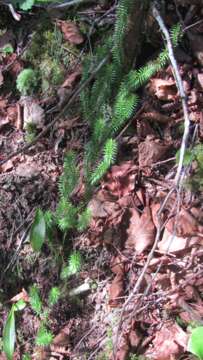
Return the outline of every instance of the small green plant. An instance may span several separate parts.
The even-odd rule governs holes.
[[[36,337],[35,342],[38,346],[45,346],[49,345],[52,341],[53,339],[53,335],[47,326],[48,324],[49,315],[52,308],[58,301],[61,295],[60,289],[57,287],[52,287],[48,295],[48,307],[45,307],[42,301],[40,296],[40,292],[37,286],[33,285],[30,289],[29,293],[30,303],[31,307],[40,319],[41,320],[39,329],[38,330]]]
[[[82,257],[79,251],[73,251],[70,256],[68,261],[68,265],[64,267],[63,268],[61,272],[60,278],[63,280],[64,280],[70,276],[75,274],[79,272],[81,269],[83,261]]]
[[[17,78],[16,83],[17,88],[21,94],[22,95],[26,96],[27,95],[32,95],[38,83],[38,79],[36,73],[33,69],[27,68],[29,69],[25,69],[20,72]]]
[[[41,346],[46,346],[50,345],[53,339],[53,335],[43,324],[39,329],[37,333],[35,341],[36,345]]]
[[[199,327],[194,328],[191,333],[188,344],[188,351],[195,355],[201,360],[203,360],[203,326],[199,326]]]
[[[9,313],[4,327],[3,334],[3,350],[6,355],[7,359],[8,360],[12,360],[13,358],[14,351],[15,347],[16,336],[15,321],[16,312],[18,312],[24,309],[26,305],[26,304],[23,300],[19,300],[17,303],[13,304]]]

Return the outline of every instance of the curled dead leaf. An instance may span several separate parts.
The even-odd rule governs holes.
[[[145,354],[145,355],[151,359],[156,360],[166,360],[173,359],[175,355],[176,356],[181,355],[186,348],[187,348],[188,338],[187,334],[183,331],[181,327],[175,323],[173,324],[168,322],[162,326],[161,330],[157,332],[155,337],[153,341],[153,348],[148,350]]]
[[[176,98],[177,94],[177,90],[175,81],[172,79],[166,79],[154,78],[150,80],[149,89],[150,87],[150,93],[154,94],[158,99],[167,101],[169,100],[173,100]]]
[[[66,40],[72,44],[78,45],[82,43],[83,43],[84,39],[75,23],[74,23],[70,21],[65,21],[59,20],[58,19],[57,24],[60,28],[63,34],[65,40]]]
[[[130,223],[129,227],[127,231],[128,235],[128,238],[125,245],[128,248],[134,248],[138,254],[140,254],[150,246],[154,243],[156,229],[152,219],[151,211],[150,207],[146,206],[141,216],[141,218],[139,214],[136,210],[132,208],[131,211],[132,217],[131,215]]]

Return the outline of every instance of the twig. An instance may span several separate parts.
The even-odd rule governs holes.
[[[97,66],[92,72],[89,78],[85,81],[74,91],[72,93],[69,98],[59,114],[47,125],[45,129],[41,131],[31,143],[27,144],[23,147],[12,153],[5,159],[1,161],[0,160],[0,165],[2,165],[15,156],[19,154],[24,152],[34,145],[52,128],[56,122],[60,120],[66,112],[71,104],[72,104],[80,93],[91,81],[95,76],[96,74],[107,61],[109,57],[110,56],[106,56]]]
[[[189,134],[190,121],[189,117],[188,104],[187,106],[186,95],[184,89],[182,80],[179,72],[177,63],[175,58],[172,44],[169,32],[168,31],[161,16],[160,15],[155,5],[154,4],[152,10],[153,14],[154,18],[155,18],[159,25],[161,30],[165,37],[167,46],[169,58],[171,62],[177,87],[178,89],[182,104],[184,119],[184,134],[183,134],[181,146],[180,151],[180,156],[176,175],[175,180],[175,186],[180,187],[183,179],[182,177],[182,173],[184,157],[187,146]]]

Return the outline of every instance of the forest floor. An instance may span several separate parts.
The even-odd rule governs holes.
[[[82,170],[82,154],[89,135],[88,126],[81,112],[79,96],[68,112],[60,116],[60,112],[69,95],[80,82],[84,58],[112,28],[115,21],[116,7],[113,0],[109,4],[78,6],[62,12],[58,10],[47,13],[44,8],[34,8],[30,11],[18,11],[18,22],[6,6],[0,5],[0,159],[0,297],[0,359],[6,359],[3,349],[3,329],[12,304],[22,298],[28,304],[16,317],[16,341],[13,359],[98,359],[115,359],[119,360],[136,359],[196,359],[186,350],[191,330],[203,322],[203,160],[203,38],[203,8],[194,2],[169,1],[167,5],[167,25],[173,25],[181,19],[191,29],[175,53],[187,98],[190,118],[190,147],[184,159],[184,185],[178,191],[173,187],[184,128],[183,111],[171,65],[158,72],[140,91],[140,107],[128,124],[117,136],[119,151],[116,162],[101,181],[89,203],[92,217],[88,230],[81,233],[71,232],[65,240],[60,230],[54,234],[54,252],[45,244],[39,254],[34,252],[29,241],[29,231],[37,208],[54,211],[58,200],[58,179],[63,170],[63,157],[70,150],[76,151]],[[83,259],[81,270],[67,279],[63,289],[65,293],[51,309],[47,325],[54,337],[51,345],[44,347],[36,346],[35,341],[41,319],[29,304],[29,290],[33,285],[38,287],[44,308],[48,307],[47,298],[51,288],[60,284],[60,275],[63,262],[67,262],[72,251],[78,251]],[[45,81],[30,99],[22,99],[16,87],[16,80],[19,73],[26,67],[36,67]],[[139,61],[141,65],[164,45],[160,37],[148,46]],[[59,119],[52,128],[33,145],[22,151],[24,147],[58,115]],[[25,117],[27,113],[37,120],[36,134],[26,131]],[[53,62],[56,57],[62,73],[52,75],[55,70]],[[155,237],[158,244],[153,251]]]

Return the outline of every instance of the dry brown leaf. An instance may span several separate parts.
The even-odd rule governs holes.
[[[116,307],[120,304],[121,300],[120,297],[123,296],[124,291],[124,287],[123,274],[118,273],[115,277],[111,284],[109,291],[109,306],[112,307]]]
[[[130,223],[129,227],[127,231],[128,234],[128,238],[125,245],[128,249],[128,247],[133,248],[136,250],[139,255],[151,245],[153,244],[155,237],[155,226],[152,219],[151,211],[150,207],[146,206],[140,218],[138,211],[132,208],[131,211],[132,217],[131,215]]]
[[[141,334],[139,334],[137,330],[131,330],[129,334],[129,340],[131,347],[135,349],[136,348],[137,348],[142,338]]]
[[[113,257],[111,263],[111,270],[114,274],[118,275],[116,274],[124,275],[124,263],[121,258],[121,256],[115,256],[117,257]]]
[[[59,20],[58,19],[57,24],[60,28],[63,34],[65,40],[69,41],[71,44],[75,44],[77,45],[83,43],[84,39],[75,23],[74,23],[70,21],[65,21]]]
[[[164,232],[162,239],[159,243],[158,246],[159,250],[164,253],[164,252],[168,252],[171,253],[187,249],[193,245],[197,244],[201,244],[201,243],[203,239],[202,239],[197,236],[189,237],[183,237],[177,236],[165,229]]]
[[[167,360],[174,359],[174,356],[176,356],[180,355],[186,350],[188,341],[188,337],[186,333],[184,332],[180,326],[175,323],[168,322],[162,326],[161,330],[157,332],[154,340],[153,341],[153,348],[148,350],[145,354],[145,355],[151,359],[156,360]]]
[[[163,79],[158,78],[154,78],[150,80],[149,88],[150,86],[150,92],[155,94],[156,97],[161,100],[166,100],[166,101],[175,99],[177,95],[177,89],[175,81],[172,79],[165,80]]]
[[[1,170],[4,172],[11,171],[13,168],[13,161],[12,160],[8,160],[6,163],[1,165]]]
[[[103,182],[103,188],[104,188],[110,192],[113,196],[121,198],[129,194],[134,190],[135,184],[135,178],[137,174],[137,168],[132,161],[128,161],[120,165],[117,165],[113,166],[111,170],[107,175],[105,182]]]
[[[129,340],[125,337],[124,336],[122,340],[121,341],[121,345],[120,343],[119,350],[117,352],[115,359],[116,360],[126,360],[129,352],[130,348],[128,341]]]
[[[69,74],[68,76],[62,85],[62,87],[72,88],[75,83],[81,76],[82,71],[82,67],[80,66],[78,66],[73,73]]]
[[[183,208],[182,208],[176,217],[171,218],[166,225],[167,230],[172,233],[173,233],[174,229],[174,225],[176,221],[176,235],[182,237],[196,235],[198,231],[198,228],[199,224],[197,220],[193,214]]]
[[[28,294],[24,288],[22,288],[22,291],[18,294],[10,299],[10,302],[14,303],[20,300],[24,300],[25,302],[29,302],[29,298]]]
[[[157,161],[164,160],[168,151],[170,147],[169,145],[158,139],[155,139],[151,136],[146,136],[148,137],[144,141],[140,143],[138,147],[139,155],[138,154],[139,166],[142,167],[149,166],[157,162]]]

